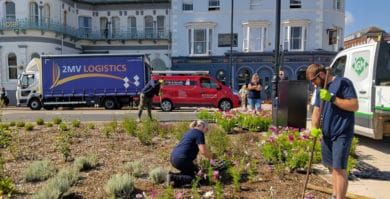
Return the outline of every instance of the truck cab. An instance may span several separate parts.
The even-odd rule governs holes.
[[[337,54],[334,60],[331,64],[331,71],[333,75],[343,76],[351,80],[353,83],[357,93],[359,105],[359,109],[355,114],[355,133],[375,139],[383,139],[383,136],[390,136],[390,44],[380,38],[379,41],[371,41],[365,44],[345,49]]]
[[[16,93],[17,106],[28,106],[35,110],[40,109],[41,107],[40,99],[41,95],[41,90],[39,80],[40,74],[36,71],[38,71],[40,66],[41,66],[41,62],[39,58],[35,58],[30,61],[30,62],[26,67],[26,69],[18,78]]]

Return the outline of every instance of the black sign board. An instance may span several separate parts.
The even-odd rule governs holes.
[[[230,47],[231,45],[230,46],[231,40],[230,38],[231,34],[229,33],[225,33],[227,34],[218,34],[218,47]],[[238,46],[237,37],[238,39],[238,35],[239,34],[235,33],[233,35],[233,45],[231,46],[236,47]]]

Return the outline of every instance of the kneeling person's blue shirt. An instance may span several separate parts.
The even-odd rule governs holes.
[[[192,160],[195,160],[197,155],[199,151],[198,145],[201,144],[205,144],[205,140],[204,133],[197,129],[191,129],[185,133],[182,138],[180,142],[173,150],[171,154],[171,157],[176,158],[180,158]]]

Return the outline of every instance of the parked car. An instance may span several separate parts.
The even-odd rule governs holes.
[[[160,95],[153,98],[153,103],[159,105],[163,111],[170,111],[179,107],[213,107],[218,108],[223,111],[227,111],[240,106],[240,98],[233,93],[231,89],[209,75],[207,71],[153,71],[152,75],[152,79],[163,79],[165,83],[161,86]]]

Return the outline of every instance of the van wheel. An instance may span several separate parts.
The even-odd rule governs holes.
[[[230,111],[228,110],[232,109],[232,103],[228,100],[223,100],[219,103],[219,107],[218,108],[223,111]]]
[[[30,102],[30,106],[29,104],[30,109],[35,110],[40,110],[42,106],[40,102],[37,98],[32,99]]]
[[[114,99],[112,98],[107,98],[106,100],[105,98],[104,105],[105,109],[109,109],[111,110],[116,108],[116,104]]]
[[[160,105],[160,106],[162,110],[163,111],[167,112],[172,110],[172,103],[168,100],[163,100]]]

